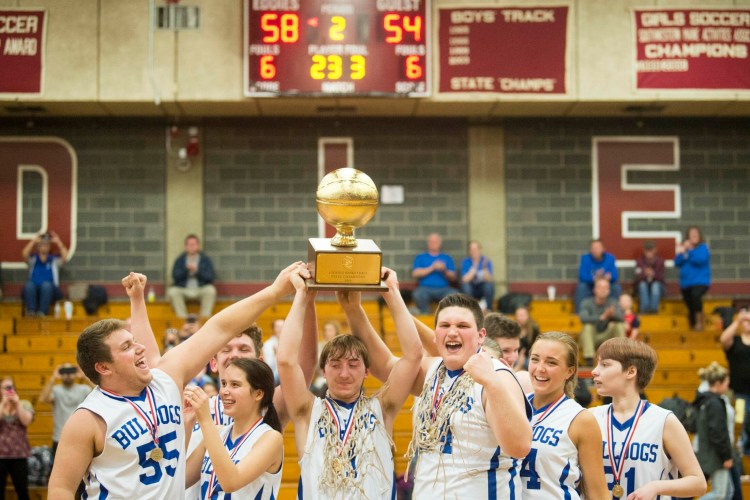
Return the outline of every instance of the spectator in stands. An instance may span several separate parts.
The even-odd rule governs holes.
[[[482,248],[480,242],[473,240],[469,243],[468,250],[468,257],[464,258],[461,264],[461,291],[465,294],[480,300],[480,304],[484,310],[492,310],[495,290],[494,285],[493,265],[491,260],[482,254]]]
[[[179,334],[177,329],[173,328],[166,329],[162,344],[162,354],[169,350],[173,348],[180,343],[180,339]]]
[[[57,300],[63,299],[63,295],[60,289],[59,271],[61,267],[67,260],[68,250],[55,231],[38,235],[27,243],[22,252],[23,259],[27,261],[29,269],[29,278],[24,286],[22,294],[27,316],[45,316],[49,315],[50,306]],[[51,244],[56,244],[60,253],[51,253]]]
[[[31,454],[31,450],[27,435],[27,427],[34,419],[34,411],[30,402],[26,400],[21,400],[15,389],[14,380],[10,377],[3,377],[0,388],[2,395],[0,401],[0,410],[2,414],[0,420],[0,485],[4,496],[7,477],[9,473],[19,500],[29,499],[28,488],[28,458]]]
[[[190,234],[184,239],[185,251],[175,260],[172,271],[172,276],[174,283],[168,290],[168,295],[175,313],[180,319],[188,316],[185,300],[200,300],[200,316],[205,319],[212,315],[217,293],[213,283],[215,276],[212,260],[202,252],[200,240],[195,234]]]
[[[653,241],[647,240],[643,246],[643,253],[636,259],[635,276],[635,290],[638,294],[639,302],[639,312],[642,314],[654,314],[658,313],[661,297],[666,293],[665,280],[665,266],[664,259],[657,254],[658,250]]]
[[[51,404],[53,412],[52,456],[54,460],[63,426],[73,412],[92,390],[93,386],[77,366],[70,363],[65,363],[56,367],[48,379],[39,396],[39,402],[45,404]]]
[[[526,370],[528,366],[528,353],[531,346],[540,333],[539,325],[530,316],[529,309],[526,307],[518,307],[515,311],[515,319],[518,323],[520,327],[520,337],[519,366]]]
[[[585,299],[581,305],[579,316],[584,328],[578,340],[587,366],[592,366],[596,348],[605,341],[612,338],[625,337],[625,326],[623,320],[623,313],[618,300],[611,296],[609,278],[601,276],[595,280],[594,289],[594,296]]]
[[[413,264],[412,277],[418,280],[418,287],[414,290],[413,297],[420,314],[429,314],[431,302],[437,302],[447,295],[459,292],[450,285],[456,278],[455,264],[451,256],[441,252],[442,244],[441,236],[435,232],[428,236],[427,243],[427,251],[416,256]]]
[[[727,404],[723,398],[729,387],[729,376],[727,370],[714,361],[709,367],[700,369],[699,374],[700,378],[708,384],[708,390],[697,393],[694,404],[698,411],[697,418],[697,433],[695,441],[697,459],[705,475],[710,478],[712,487],[710,492],[699,498],[704,499],[731,500],[734,488],[732,483],[731,472],[733,465],[732,437],[734,424],[734,411],[729,421]]]
[[[581,304],[584,299],[591,297],[594,293],[594,282],[599,278],[606,278],[610,285],[610,297],[617,299],[621,292],[621,287],[618,281],[619,276],[616,264],[616,259],[614,255],[606,251],[603,242],[598,239],[593,239],[590,245],[590,252],[581,256],[579,268],[579,276],[574,299],[575,311],[579,312]]]
[[[276,385],[279,385],[279,379],[277,363],[277,355],[280,335],[284,324],[284,319],[277,319],[272,322],[272,335],[263,344],[262,351],[263,359],[269,366],[273,372]]]
[[[710,253],[701,231],[698,227],[693,226],[687,229],[685,238],[682,244],[677,246],[674,263],[676,267],[680,268],[680,287],[683,299],[688,309],[690,326],[693,330],[702,331],[704,324],[703,302],[702,298],[710,286],[711,282],[711,276]]]
[[[634,312],[633,305],[633,300],[630,294],[623,293],[620,297],[619,301],[623,314],[623,319],[625,327],[625,333],[628,338],[637,339],[639,334],[640,322],[638,315]]]
[[[193,314],[188,314],[183,324],[180,328],[178,332],[178,337],[180,342],[184,342],[200,329],[201,323],[197,315]]]
[[[735,394],[735,398],[744,400],[745,411],[743,428],[740,440],[740,446],[744,455],[750,455],[750,311],[742,309],[738,314],[735,320],[722,333],[719,340],[725,352],[728,363],[730,378],[730,387]]]

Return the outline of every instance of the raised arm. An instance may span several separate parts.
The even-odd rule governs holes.
[[[439,355],[435,341],[435,331],[428,326],[419,319],[413,316],[413,321],[416,327],[423,349],[427,355],[435,357]]]
[[[317,347],[317,317],[314,300],[310,300],[307,305],[305,313],[302,342],[299,350],[298,361],[304,375],[307,387],[309,387],[315,372],[318,358]],[[281,385],[275,388],[273,403],[278,415],[282,430],[284,430],[290,419],[286,406]]]
[[[686,431],[675,415],[669,414],[666,420],[663,432],[663,444],[665,452],[672,458],[680,474],[679,478],[668,480],[658,480],[647,483],[636,490],[634,498],[655,498],[660,495],[667,495],[673,497],[697,497],[703,495],[707,488],[705,477],[698,462],[688,435]]]
[[[290,280],[296,291],[292,306],[284,323],[280,337],[277,359],[277,365],[287,411],[295,427],[295,439],[299,456],[303,454],[314,396],[309,390],[309,386],[298,360],[304,334],[303,329],[308,304],[314,300],[314,293],[308,292],[304,281],[299,273],[305,270],[301,265],[298,270],[290,274]]]
[[[38,233],[33,239],[29,240],[22,250],[22,257],[26,262],[30,256],[35,244],[40,240],[40,236]]]
[[[742,321],[746,319],[750,319],[750,313],[746,309],[742,309],[738,314],[736,318],[722,333],[719,340],[724,350],[727,350],[731,348],[734,342],[734,337],[737,333],[739,326]]]
[[[160,360],[159,367],[171,376],[180,388],[192,378],[210,359],[216,352],[240,332],[252,325],[265,310],[293,291],[289,278],[291,272],[302,263],[294,263],[282,271],[271,285],[251,296],[233,304],[214,315],[188,340],[168,351]],[[309,272],[304,269],[298,272],[303,273],[304,277],[309,277]]]
[[[138,342],[142,344],[145,348],[145,353],[149,367],[156,367],[161,357],[160,350],[150,323],[148,316],[144,293],[147,281],[147,277],[142,274],[131,272],[122,279],[122,284],[130,300],[131,312],[131,325],[132,333]]]
[[[68,254],[68,249],[62,241],[60,237],[54,232],[50,232],[51,237],[50,242],[56,244],[59,250],[61,263],[63,264],[67,262]]]
[[[392,314],[402,354],[391,370],[384,390],[380,396],[384,413],[386,429],[391,433],[394,419],[408,397],[420,367],[420,363],[422,359],[422,345],[415,325],[399,290],[399,285],[396,273],[389,269],[383,267],[382,276],[388,289],[382,295]]]
[[[481,351],[470,358],[464,366],[465,370],[475,381],[483,386],[482,400],[488,423],[498,444],[504,454],[520,459],[525,457],[530,452],[532,434],[526,410],[526,402],[524,394],[514,376],[510,371],[503,369],[496,371],[493,366],[491,357],[487,352]]]

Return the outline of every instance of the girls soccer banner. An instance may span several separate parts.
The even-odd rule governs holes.
[[[33,94],[40,95],[42,91],[42,86],[44,55],[44,45],[46,22],[46,11],[42,9],[0,9],[0,95],[7,94]]]
[[[439,93],[468,93],[485,92],[507,94],[563,95],[567,93],[568,27],[568,7],[528,6],[489,8],[484,7],[439,9]]]
[[[730,9],[634,9],[634,23],[636,47],[636,89],[750,89],[750,10]]]

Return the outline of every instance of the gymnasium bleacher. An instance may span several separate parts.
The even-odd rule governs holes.
[[[21,303],[0,302],[0,331],[3,341],[0,365],[4,367],[3,373],[14,376],[19,394],[33,403],[36,413],[35,421],[29,426],[28,435],[32,446],[51,444],[52,421],[51,408],[38,402],[38,395],[55,366],[65,362],[75,362],[76,337],[88,325],[97,319],[106,317],[125,318],[129,316],[129,305],[125,302],[113,302],[101,308],[98,317],[86,316],[82,306],[76,303],[72,320],[49,318],[25,318],[21,313]],[[715,360],[726,366],[724,355],[718,343],[721,330],[719,318],[709,314],[704,332],[689,331],[683,303],[676,299],[663,300],[660,315],[641,316],[641,339],[654,347],[660,357],[655,377],[645,392],[653,403],[676,394],[691,401],[699,382],[697,370]],[[532,301],[531,312],[542,331],[559,330],[577,336],[581,326],[569,300],[549,301],[545,299]],[[394,424],[395,459],[397,474],[402,474],[407,466],[404,457],[411,435],[411,396],[402,409]],[[281,499],[295,498],[299,472],[292,425],[284,435],[285,455]],[[398,354],[398,345],[391,316],[386,308],[381,308],[377,301],[372,300],[362,303],[372,324],[379,329],[390,348]],[[148,306],[152,326],[158,337],[168,328],[179,327],[181,323],[166,302],[154,302]],[[335,302],[319,301],[317,305],[319,326],[332,318],[345,324],[345,316]],[[257,322],[266,335],[270,332],[272,320],[286,316],[291,304],[284,302],[268,309]],[[704,311],[712,311],[715,307],[731,305],[731,299],[707,299],[704,305]],[[381,385],[371,375],[365,382],[366,393],[373,394]],[[30,487],[31,499],[46,499],[46,487]],[[11,485],[6,486],[6,498],[16,498]],[[432,316],[419,316],[428,326],[433,324]],[[750,496],[750,483],[744,482],[743,493]],[[231,302],[225,300],[217,304],[218,310]],[[745,457],[745,470],[750,470],[750,461]],[[594,393],[594,404],[600,404]]]

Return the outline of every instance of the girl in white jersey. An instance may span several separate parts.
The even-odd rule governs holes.
[[[604,471],[613,497],[627,500],[699,496],[706,492],[706,482],[692,448],[687,432],[674,414],[640,398],[640,392],[644,390],[652,378],[656,367],[657,353],[645,343],[626,338],[616,338],[604,342],[597,352],[597,365],[592,373],[598,395],[612,397],[612,404],[597,407],[592,410],[598,422],[603,438]]]
[[[220,394],[223,404],[224,412],[234,420],[230,425],[219,427],[214,423],[209,406],[209,399],[203,390],[197,387],[188,387],[185,391],[185,402],[194,408],[203,434],[203,441],[188,459],[186,476],[188,486],[200,479],[200,498],[220,500],[231,497],[232,492],[239,498],[251,498],[265,500],[278,498],[283,458],[283,439],[280,422],[272,401],[274,392],[274,378],[271,370],[262,360],[241,358],[232,361],[222,374]]]
[[[523,487],[524,500],[578,499],[582,496],[593,499],[603,499],[609,495],[603,470],[601,447],[601,436],[595,418],[573,399],[573,392],[577,382],[578,346],[569,335],[559,332],[547,332],[538,337],[530,349],[529,370],[533,392],[528,397],[535,411],[532,420],[532,442],[530,454],[524,459],[520,474]]]

